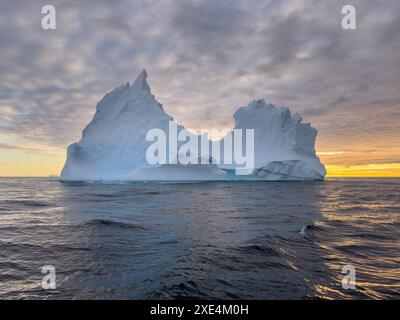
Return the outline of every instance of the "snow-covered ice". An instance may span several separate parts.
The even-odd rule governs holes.
[[[260,100],[253,101],[246,107],[239,108],[234,115],[235,123],[234,129],[254,129],[254,146],[255,170],[249,175],[235,175],[235,165],[199,164],[165,164],[149,166],[146,157],[146,151],[151,142],[145,140],[148,130],[158,128],[169,134],[169,122],[174,119],[165,112],[152,94],[146,79],[148,74],[143,70],[132,85],[126,84],[105,95],[97,105],[94,117],[84,130],[80,141],[70,145],[67,150],[67,159],[60,176],[61,181],[104,180],[176,181],[247,180],[323,180],[326,173],[325,168],[316,155],[315,146],[317,130],[307,123],[303,123],[299,113],[291,114],[288,108],[277,108]],[[178,131],[184,128],[178,123]]]
[[[308,123],[303,123],[301,116],[297,113],[291,114],[290,110],[285,107],[278,108],[261,100],[252,101],[247,107],[239,108],[234,115],[235,123],[234,129],[254,129],[254,169],[253,174],[235,177],[230,176],[234,179],[257,180],[323,180],[326,174],[325,168],[316,155],[315,145],[317,133],[317,130]],[[221,168],[228,169],[234,168],[234,166],[221,166]]]

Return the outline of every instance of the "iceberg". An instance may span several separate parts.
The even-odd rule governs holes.
[[[235,123],[234,129],[254,129],[254,168],[249,175],[236,175],[237,166],[219,164],[212,161],[208,163],[192,164],[171,163],[154,165],[149,165],[146,156],[146,151],[152,143],[146,139],[149,131],[155,128],[160,129],[168,134],[171,129],[170,122],[174,122],[178,131],[183,130],[183,126],[175,122],[173,118],[165,112],[161,104],[155,99],[147,82],[147,73],[143,69],[132,85],[128,83],[115,89],[103,97],[96,107],[96,111],[90,123],[84,128],[80,141],[71,144],[67,149],[67,158],[60,175],[60,181],[108,181],[215,181],[238,180],[323,180],[326,173],[325,168],[316,155],[315,146],[317,130],[308,123],[303,123],[299,113],[291,114],[288,108],[277,108],[263,100],[252,101],[247,107],[239,108],[234,115]],[[183,144],[178,141],[178,146]]]
[[[251,174],[236,177],[231,172],[230,179],[252,180],[323,180],[326,174],[325,167],[320,161],[316,154],[315,145],[317,134],[317,130],[312,127],[310,123],[303,123],[301,116],[297,113],[291,114],[290,110],[286,107],[277,108],[271,104],[268,104],[262,99],[251,102],[248,106],[239,108],[234,115],[235,123],[234,129],[254,129],[254,169]],[[220,167],[229,171],[235,169],[234,165],[229,166],[223,165]]]

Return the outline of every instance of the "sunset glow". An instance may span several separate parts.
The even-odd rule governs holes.
[[[0,153],[1,160],[0,167],[0,176],[41,176],[58,175],[60,172],[65,161],[65,157],[61,149],[58,155],[42,155],[34,154],[22,151],[7,151],[1,150]],[[400,177],[400,163],[386,163],[375,164],[356,165],[336,164],[326,164],[327,173],[327,177]],[[326,156],[319,154],[322,159]]]
[[[44,31],[40,26],[40,4],[27,1],[16,1],[3,6],[0,33],[0,176],[36,176],[59,175],[65,160],[67,146],[80,138],[83,128],[92,119],[97,104],[107,92],[134,79],[143,67],[151,74],[148,80],[154,94],[168,113],[187,128],[232,128],[234,111],[256,99],[262,98],[276,106],[287,106],[318,130],[316,149],[321,161],[327,166],[328,176],[399,177],[400,149],[400,99],[399,90],[400,48],[397,3],[392,2],[385,8],[367,0],[357,4],[360,27],[355,30],[343,30],[340,25],[341,2],[286,1],[274,6],[275,1],[201,2],[160,2],[153,6],[135,0],[116,4],[83,2],[72,5],[57,1],[57,29]]]

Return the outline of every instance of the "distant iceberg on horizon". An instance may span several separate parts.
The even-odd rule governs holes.
[[[60,181],[216,181],[249,180],[273,181],[288,180],[323,180],[326,174],[325,168],[316,155],[315,146],[317,130],[308,123],[303,123],[299,113],[292,114],[287,107],[278,108],[261,100],[252,101],[249,105],[238,109],[234,115],[235,123],[234,129],[254,129],[254,168],[249,175],[235,175],[235,165],[216,164],[212,162],[204,164],[171,164],[149,165],[146,156],[146,151],[151,143],[145,139],[148,131],[155,128],[168,132],[173,118],[167,114],[152,94],[146,79],[148,74],[143,70],[132,85],[128,83],[115,89],[103,97],[96,107],[96,112],[92,120],[83,130],[81,140],[70,145],[67,149],[67,158],[60,175]],[[178,131],[184,129],[183,125],[176,124]]]

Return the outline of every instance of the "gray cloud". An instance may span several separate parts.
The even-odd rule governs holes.
[[[40,28],[41,8],[47,1],[22,1],[2,2],[0,25],[0,137],[13,136],[16,140],[31,141],[62,148],[79,138],[82,129],[94,113],[95,105],[105,93],[132,79],[143,68],[147,69],[153,92],[169,113],[188,127],[232,126],[232,115],[237,107],[247,104],[250,100],[262,97],[274,104],[288,106],[319,128],[319,143],[324,146],[346,147],[349,142],[361,144],[367,139],[390,139],[392,144],[399,143],[400,131],[399,121],[400,45],[400,3],[396,0],[377,1],[369,0],[351,0],[357,11],[358,30],[346,31],[340,27],[340,8],[349,1],[284,0],[256,1],[127,1],[52,1],[57,10],[57,31],[45,31]]]

